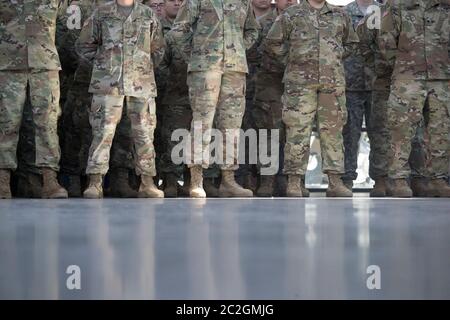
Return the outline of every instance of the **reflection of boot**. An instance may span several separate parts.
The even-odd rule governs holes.
[[[43,168],[42,171],[43,182],[42,191],[42,198],[47,199],[64,199],[68,198],[68,194],[66,190],[62,187],[60,185],[57,180],[57,173],[51,169],[47,168]]]
[[[204,178],[204,182],[203,183],[205,192],[206,192],[207,197],[214,198],[220,197],[219,196],[219,190],[216,186],[214,182],[214,178]]]
[[[191,180],[189,193],[191,198],[206,198],[206,194],[204,189],[203,188],[203,170],[202,166],[196,165],[190,168],[191,176]]]
[[[446,198],[450,197],[450,187],[445,179],[432,179],[430,182],[430,189],[429,196],[440,197],[446,197]]]
[[[176,176],[172,173],[168,173],[165,175],[165,179],[164,184],[165,185],[164,190],[165,197],[170,198],[176,198],[178,193],[178,184]]]
[[[103,198],[103,189],[102,185],[103,183],[103,179],[102,175],[98,174],[94,175],[89,175],[88,180],[89,178],[89,183],[88,188],[84,191],[83,196],[84,198],[91,199],[99,199]]]
[[[109,194],[111,197],[120,198],[138,198],[138,193],[136,190],[132,189],[129,183],[129,174],[128,169],[115,169],[110,173]]]
[[[370,197],[385,197],[386,195],[386,177],[377,177],[379,178],[375,178],[375,184],[373,188],[370,192]]]
[[[81,189],[81,181],[80,176],[76,175],[69,175],[68,179],[69,181],[68,187],[67,190],[69,197],[74,198],[79,198],[82,196]]]
[[[287,195],[287,197],[302,197],[301,182],[301,175],[288,175]]]
[[[259,187],[256,192],[257,197],[272,197],[274,189],[274,186],[275,176],[271,175],[261,175],[260,178],[260,183]]]
[[[332,173],[328,174],[329,185],[325,195],[328,197],[352,197],[353,195],[351,189],[348,188],[348,186],[345,186],[343,180],[341,179],[341,175],[337,174],[330,174]]]
[[[10,180],[11,174],[9,170],[0,169],[0,199],[11,199]]]
[[[391,189],[393,198],[394,197],[407,198],[411,198],[413,195],[413,193],[406,180],[407,179],[396,179],[392,181],[392,189]]]
[[[411,185],[410,187],[413,193],[414,198],[415,197],[421,197],[434,196],[429,194],[431,190],[426,178],[420,177],[415,177],[411,179]]]
[[[29,172],[24,176],[20,175],[18,179],[17,186],[17,196],[25,198],[42,198],[42,187],[41,176],[30,172]]]
[[[306,188],[305,183],[305,176],[302,176],[301,179],[301,184],[302,196],[306,198],[309,198],[310,197],[310,193],[308,189]]]
[[[225,197],[253,197],[253,193],[251,190],[242,188],[235,180],[234,171],[230,170],[222,170],[222,179],[219,190],[219,196],[224,198]]]
[[[139,198],[164,198],[164,192],[158,189],[155,184],[154,182],[154,178],[151,176],[146,175],[142,175],[141,178],[141,185],[139,189]]]

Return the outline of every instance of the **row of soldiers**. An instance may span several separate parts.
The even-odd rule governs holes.
[[[449,4],[447,0],[394,0],[379,6],[382,18],[381,29],[371,27],[368,9],[375,1],[354,1],[344,9],[333,6],[323,0],[277,0],[274,9],[268,0],[152,0],[77,1],[58,0],[17,0],[0,2],[0,75],[3,86],[0,103],[0,198],[12,197],[9,186],[11,172],[16,170],[18,195],[51,198],[79,197],[98,198],[103,196],[104,177],[109,171],[109,195],[120,197],[174,197],[178,195],[236,197],[286,195],[292,197],[309,197],[304,180],[308,160],[311,131],[315,128],[320,136],[324,172],[329,178],[328,196],[352,196],[352,182],[356,177],[358,147],[364,115],[371,143],[370,176],[376,181],[371,196],[450,196],[450,189],[444,178],[448,175],[449,90]],[[222,131],[241,128],[279,129],[283,169],[275,176],[260,175],[262,165],[239,167],[237,163],[213,166],[203,154],[211,140],[206,138],[200,146],[194,144],[193,153],[200,156],[201,162],[177,166],[170,157],[176,142],[171,139],[172,131],[182,128],[189,129],[194,121],[201,122],[203,134],[214,127]],[[410,157],[413,138],[419,139],[417,157]],[[255,172],[259,176],[257,187],[250,179]],[[418,170],[411,180],[410,163]],[[161,178],[163,191],[154,183]],[[238,136],[233,153],[238,154]]]

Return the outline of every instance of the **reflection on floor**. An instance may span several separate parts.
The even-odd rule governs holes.
[[[78,299],[83,298],[192,299],[261,299],[282,298],[286,299],[413,298],[450,298],[450,201],[435,199],[398,200],[392,199],[372,200],[361,196],[352,200],[311,198],[306,200],[270,199],[212,200],[116,200],[92,201],[75,200],[51,201],[29,200],[0,201],[0,298]],[[81,290],[70,290],[66,287],[70,275],[65,272],[70,265],[79,266]],[[380,281],[381,289],[369,290],[367,286],[368,266],[377,265],[381,270],[369,282]]]

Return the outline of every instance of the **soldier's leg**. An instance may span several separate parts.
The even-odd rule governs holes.
[[[346,91],[346,105],[348,112],[348,116],[347,121],[343,129],[342,134],[344,139],[345,157],[345,175],[342,177],[348,186],[352,186],[353,182],[357,177],[357,173],[359,146],[361,135],[364,116],[366,112],[366,107],[368,96],[367,92],[363,91]]]
[[[157,119],[156,118],[156,106],[154,98],[147,98],[127,97],[127,113],[129,117],[131,125],[131,132],[134,148],[134,154],[136,174],[141,177],[141,185],[139,191],[139,197],[157,197],[159,198],[164,197],[164,193],[155,186],[153,178],[156,174],[155,151],[153,142]]]
[[[431,176],[430,185],[430,196],[441,197],[450,197],[450,188],[446,180],[448,175],[449,153],[450,143],[448,137],[450,129],[450,96],[449,91],[450,89],[448,81],[431,81],[427,83],[427,87],[429,94],[428,98],[429,108],[429,118],[427,126],[427,130],[429,134],[429,140],[430,160],[428,168]]]
[[[17,159],[17,149],[19,138],[19,132],[22,118],[23,110],[25,104],[27,93],[27,74],[23,72],[0,71],[0,82],[3,86],[0,95],[0,198],[11,198],[10,183],[11,172],[17,169],[18,164]]]
[[[391,155],[389,165],[389,178],[393,180],[393,185],[392,190],[393,196],[400,197],[411,197],[413,193],[407,182],[411,172],[409,161],[411,150],[411,144],[419,124],[423,117],[423,109],[425,105],[426,97],[426,89],[423,81],[397,81],[392,84],[392,88],[388,103],[388,125],[391,135]]]
[[[352,197],[352,192],[348,187],[344,186],[343,182],[341,178],[345,171],[344,156],[344,145],[342,131],[348,118],[345,99],[345,89],[340,87],[328,88],[322,89],[319,93],[317,119],[317,127],[321,145],[322,163],[322,171],[328,175],[329,182],[329,186],[327,190],[327,196],[332,197]]]
[[[67,191],[59,185],[56,174],[59,170],[60,152],[59,139],[57,131],[58,127],[58,120],[61,114],[61,110],[59,102],[60,93],[59,88],[59,75],[57,71],[39,71],[30,73],[30,101],[32,106],[35,131],[36,159],[36,166],[42,169],[43,181],[42,198],[68,198]]]

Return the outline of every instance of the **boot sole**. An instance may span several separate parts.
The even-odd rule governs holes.
[[[222,198],[253,198],[253,194],[234,194],[230,192],[219,192],[219,197]]]

